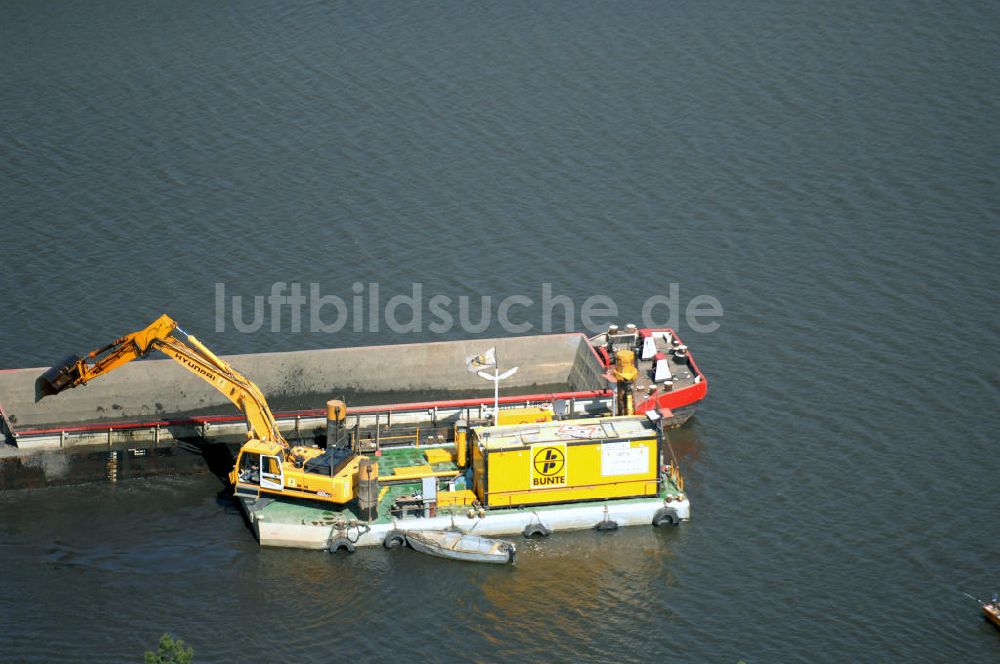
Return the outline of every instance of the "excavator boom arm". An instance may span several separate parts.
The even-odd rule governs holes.
[[[247,420],[248,430],[261,440],[268,440],[286,443],[277,428],[277,424],[265,398],[256,384],[251,381],[222,361],[212,356],[217,362],[221,362],[222,366],[199,354],[192,352],[191,348],[175,339],[153,341],[153,347],[175,360],[191,372],[208,382],[237,406],[244,414]],[[188,336],[188,342],[193,341],[200,345],[193,336]]]
[[[104,347],[90,352],[83,358],[76,356],[67,357],[63,362],[47,370],[41,378],[48,394],[54,394],[86,383],[90,380],[113,370],[148,353],[154,340],[168,338],[178,325],[168,315],[162,316],[142,330],[120,337]]]
[[[278,442],[287,449],[288,445],[279,432],[273,415],[261,391],[255,384],[218,357],[193,336],[183,332],[169,316],[163,315],[144,329],[117,339],[106,346],[89,353],[83,358],[72,356],[45,372],[41,378],[47,393],[54,394],[86,383],[154,350],[159,350],[210,384],[236,405],[245,416],[250,434],[261,440]],[[186,340],[177,339],[175,332],[182,334]]]

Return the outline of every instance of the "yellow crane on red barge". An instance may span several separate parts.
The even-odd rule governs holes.
[[[143,329],[121,337],[81,358],[73,355],[41,376],[47,392],[52,395],[85,384],[153,351],[160,351],[197,376],[208,382],[237,406],[245,416],[248,429],[248,441],[242,445],[229,478],[238,495],[252,497],[269,494],[343,504],[355,498],[359,465],[366,459],[355,453],[342,437],[334,447],[323,450],[317,447],[291,446],[280,433],[273,414],[258,386],[216,355],[194,336],[186,333],[166,314]],[[341,422],[346,415],[346,407],[341,403],[335,418]]]

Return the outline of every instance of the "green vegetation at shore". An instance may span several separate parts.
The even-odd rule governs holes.
[[[159,640],[158,647],[156,652],[146,651],[144,659],[144,664],[191,664],[193,660],[193,649],[185,644],[182,640],[173,638],[170,634],[163,634]]]

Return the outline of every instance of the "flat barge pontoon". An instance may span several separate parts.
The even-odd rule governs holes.
[[[408,531],[451,529],[486,536],[504,535],[545,536],[557,531],[644,525],[676,525],[690,519],[690,504],[683,490],[683,479],[661,426],[644,416],[591,418],[500,426],[473,427],[468,438],[460,432],[454,443],[441,445],[384,447],[377,458],[376,494],[365,500],[365,481],[359,482],[359,499],[343,506],[321,505],[315,502],[240,496],[240,503],[261,545],[266,546],[353,551],[356,547],[381,545],[390,548],[402,545]]]

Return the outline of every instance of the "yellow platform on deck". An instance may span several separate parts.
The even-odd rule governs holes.
[[[469,490],[460,490],[456,491],[440,491],[437,495],[437,507],[457,506],[455,505],[465,506],[473,504],[477,499],[475,494]]]
[[[404,466],[393,468],[393,474],[395,478],[404,477],[420,477],[432,475],[433,471],[430,465],[426,465]]]
[[[453,461],[453,454],[451,450],[442,448],[432,448],[425,450],[424,455],[428,464],[443,463],[449,463]]]
[[[393,470],[393,474],[388,476],[380,476],[380,479],[391,482],[397,482],[401,480],[417,480],[426,477],[455,477],[461,472],[457,469],[452,469],[437,471],[433,470],[431,465],[423,465],[398,467]]]
[[[540,407],[523,407],[499,411],[496,422],[499,426],[521,424],[551,422],[553,418],[553,412],[550,408]]]

